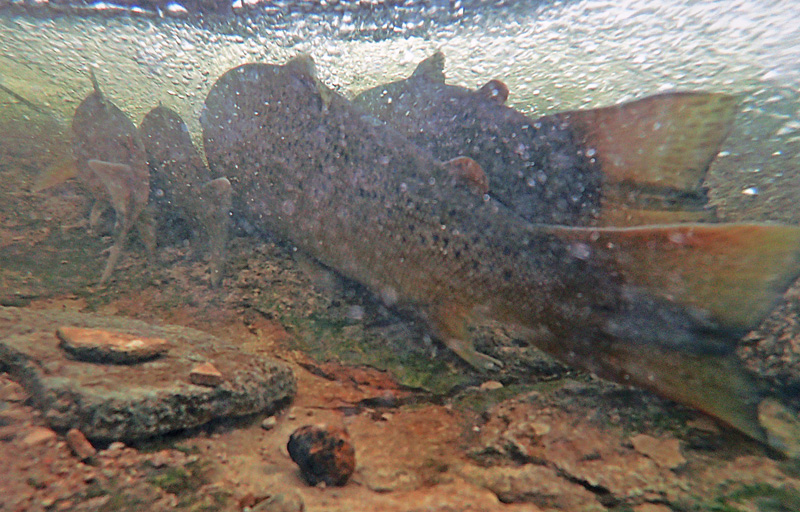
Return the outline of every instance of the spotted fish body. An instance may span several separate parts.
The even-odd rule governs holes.
[[[701,92],[675,92],[658,94],[623,104],[598,109],[564,112],[532,119],[505,104],[510,93],[502,81],[491,80],[476,90],[445,83],[443,53],[437,52],[420,63],[410,77],[366,90],[355,97],[354,104],[391,126],[442,161],[462,155],[475,159],[486,173],[493,197],[530,222],[579,226],[596,225],[629,225],[650,221],[702,220],[712,217],[703,185],[705,173],[731,128],[737,107],[737,98],[728,94]]]
[[[191,237],[196,241],[200,232],[206,239],[210,255],[210,279],[212,286],[218,285],[221,279],[228,229],[231,194],[230,182],[224,177],[211,179],[211,174],[193,143],[185,123],[177,113],[163,106],[158,106],[150,111],[143,120],[139,130],[146,150],[150,173],[151,201],[158,216],[159,232],[177,237],[181,235],[180,225],[188,224]]]
[[[470,348],[466,328],[470,320],[485,317],[515,324],[537,333],[533,343],[556,357],[613,379],[643,386],[705,411],[760,440],[766,439],[757,417],[758,388],[731,356],[734,340],[752,319],[728,312],[725,304],[707,308],[690,298],[708,295],[755,264],[760,273],[732,293],[718,294],[730,299],[744,289],[749,300],[757,304],[748,314],[761,315],[799,269],[800,229],[780,227],[691,224],[620,229],[568,227],[531,223],[490,195],[478,195],[451,176],[451,171],[423,149],[355,107],[316,80],[310,58],[298,58],[285,65],[247,64],[228,71],[211,87],[201,119],[206,155],[212,170],[229,177],[234,193],[234,208],[253,224],[291,241],[294,245],[345,275],[364,283],[389,302],[410,302],[426,316],[435,334],[470,364],[482,368],[494,362]],[[664,260],[692,262],[688,268],[678,265],[670,269],[670,286],[653,286],[650,270]],[[723,278],[710,283],[696,277],[716,267]]]
[[[72,121],[73,141],[73,150],[79,177],[86,185],[97,200],[108,205],[111,200],[110,195],[103,182],[90,168],[89,161],[93,160],[130,166],[131,170],[131,188],[134,195],[144,197],[144,201],[136,200],[137,205],[146,203],[149,185],[149,177],[145,151],[136,127],[125,113],[104,96],[95,82],[95,89],[81,103],[76,110]]]
[[[556,118],[529,119],[519,112],[504,105],[509,93],[505,85],[497,80],[492,80],[476,91],[444,84],[444,55],[438,52],[419,65],[411,77],[362,92],[354,99],[354,103],[382,121],[387,122],[413,142],[431,152],[436,158],[445,161],[457,156],[467,156],[477,161],[488,176],[493,196],[530,222],[571,225],[585,225],[599,215],[602,175],[598,164],[579,143],[578,134]]]
[[[200,207],[195,206],[195,198],[198,194],[197,189],[201,184],[211,180],[211,175],[200,154],[194,146],[186,125],[177,113],[163,106],[158,106],[146,114],[139,128],[142,140],[145,148],[150,169],[150,188],[151,202],[158,204],[158,210],[177,210],[177,217],[195,221],[198,217]]]
[[[136,127],[121,110],[102,94],[96,79],[92,73],[93,91],[78,106],[72,119],[73,150],[78,176],[95,200],[90,217],[90,225],[95,228],[102,212],[112,206],[117,216],[115,240],[100,281],[101,285],[109,279],[125,245],[131,228],[136,224],[147,204],[149,195],[149,173],[145,150]],[[152,228],[145,222],[139,224],[141,236],[152,253]]]
[[[455,310],[453,300],[466,307],[524,296],[532,284],[553,294],[571,285],[562,280],[597,281],[580,260],[568,257],[568,249],[551,234],[533,231],[522,219],[508,213],[504,207],[451,183],[446,168],[429,155],[390,129],[376,125],[353,109],[346,99],[328,90],[324,96],[304,61],[293,61],[288,66],[244,65],[222,76],[208,96],[202,121],[209,164],[228,176],[235,191],[234,208],[269,231],[280,235],[332,267],[369,286],[384,297],[432,309],[442,306]],[[540,316],[543,309],[558,306],[528,302],[524,315]],[[515,289],[514,294],[496,295],[496,282]]]

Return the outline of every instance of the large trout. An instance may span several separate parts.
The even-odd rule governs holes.
[[[470,320],[489,318],[531,329],[533,343],[555,357],[613,380],[645,387],[710,414],[761,441],[768,438],[758,419],[759,387],[732,355],[737,337],[764,316],[800,269],[800,228],[768,225],[692,224],[618,228],[562,226],[532,223],[488,194],[475,193],[479,174],[467,157],[443,164],[391,128],[378,122],[317,80],[311,59],[303,56],[282,66],[247,63],[220,76],[208,95],[201,120],[207,159],[213,171],[230,179],[234,193],[234,207],[252,223],[287,240],[343,274],[365,284],[389,303],[411,303],[424,315],[435,334],[469,364],[482,369],[498,362],[473,350],[466,332]]]
[[[570,225],[603,225],[616,226],[713,218],[713,210],[708,208],[704,179],[709,166],[731,128],[737,109],[737,98],[728,94],[701,92],[670,92],[604,108],[564,112],[532,119],[505,104],[510,92],[500,80],[491,80],[476,90],[445,83],[444,56],[440,50],[420,63],[410,77],[362,91],[353,103],[391,126],[442,161],[463,155],[476,159],[488,177],[493,197],[531,222]]]

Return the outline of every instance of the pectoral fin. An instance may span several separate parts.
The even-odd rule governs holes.
[[[130,165],[93,159],[88,161],[88,165],[92,172],[100,179],[107,191],[111,200],[111,204],[117,214],[126,217],[131,209],[131,198],[132,200],[134,173]]]
[[[707,198],[703,183],[709,167],[731,129],[737,108],[738,98],[726,94],[697,92],[678,92],[654,95],[640,100],[604,108],[560,113],[544,119],[568,125],[578,136],[577,142],[600,164],[604,177],[602,194],[603,202],[600,223],[604,225],[629,226],[665,222],[696,221],[708,218]]]
[[[110,278],[123,250],[130,230],[142,209],[136,204],[136,182],[137,178],[133,169],[130,165],[93,159],[88,161],[88,165],[101,181],[109,194],[112,206],[117,213],[119,228],[115,236],[115,244],[111,247],[108,259],[99,283],[101,285],[105,284]]]
[[[714,321],[728,329],[751,329],[766,316],[789,285],[800,273],[800,227],[760,224],[687,224],[630,228],[551,228],[561,239],[577,245],[577,254],[601,262],[618,272],[626,284],[677,304],[708,313]]]
[[[469,309],[456,303],[442,303],[433,308],[429,316],[429,321],[434,332],[444,344],[464,361],[477,370],[483,372],[504,367],[502,362],[476,350],[469,338],[467,327],[469,319]]]
[[[228,238],[229,216],[232,204],[232,190],[230,182],[227,178],[223,177],[206,182],[201,188],[200,197],[207,208],[201,217],[201,221],[208,235],[210,254],[210,269],[212,287],[218,286],[222,277],[222,268],[224,264],[226,247]]]
[[[489,192],[489,184],[487,176],[480,165],[474,160],[468,157],[457,157],[448,161],[443,164],[447,170],[450,177],[458,184],[468,187],[471,192],[477,195],[482,196]]]

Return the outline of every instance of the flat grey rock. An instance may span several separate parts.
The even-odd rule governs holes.
[[[296,390],[296,381],[289,367],[282,363],[242,351],[228,342],[203,332],[179,326],[155,326],[134,319],[57,311],[40,311],[0,307],[0,370],[9,372],[31,395],[35,406],[41,410],[50,426],[57,430],[80,429],[89,439],[110,440],[133,440],[198,426],[217,419],[274,411],[293,396]],[[76,360],[60,348],[56,330],[65,326],[103,330],[140,337],[165,339],[169,345],[169,351],[161,357],[130,365],[106,364]],[[193,384],[189,376],[192,369],[208,361],[222,374],[222,383],[213,387]]]

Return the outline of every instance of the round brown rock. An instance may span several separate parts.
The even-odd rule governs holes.
[[[287,447],[292,460],[297,463],[305,479],[313,486],[323,482],[327,485],[344,486],[355,469],[355,451],[348,434],[343,428],[320,425],[307,425],[297,429],[290,437]]]

